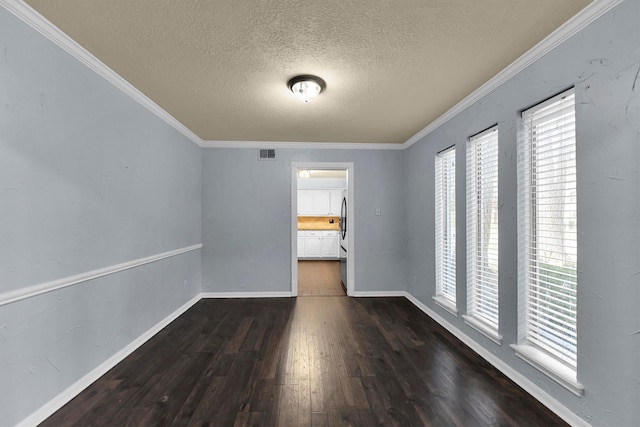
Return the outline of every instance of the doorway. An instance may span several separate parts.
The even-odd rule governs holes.
[[[354,166],[352,162],[292,162],[291,175],[291,295],[337,295],[338,289],[333,289],[344,282],[346,295],[352,295],[354,291],[354,210]],[[299,176],[302,172],[314,171],[325,176],[332,176],[331,172],[342,171],[346,185],[342,188],[336,187],[326,191],[305,191],[310,188],[305,188],[299,193]],[[327,229],[336,231],[321,231],[318,236],[312,231],[298,233],[299,208],[305,212],[300,221],[315,221],[313,213],[305,210],[309,206],[311,193],[318,197],[317,205],[322,207],[325,202],[330,204],[330,199],[334,199],[329,215],[325,214],[317,219],[327,223]],[[343,222],[337,223],[341,212],[345,212],[345,206],[349,206],[345,233],[340,228]],[[304,282],[303,287],[299,288],[301,278]],[[336,199],[341,209],[337,210]],[[332,255],[333,248],[338,251]],[[324,278],[320,282],[317,278]]]
[[[346,296],[346,289],[340,276],[339,260],[307,260],[303,258],[298,258],[298,296]]]

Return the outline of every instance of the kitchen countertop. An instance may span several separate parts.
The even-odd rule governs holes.
[[[303,217],[299,216],[297,223],[297,230],[339,230],[339,217],[327,217],[329,216],[317,217],[307,216]],[[328,222],[333,218],[334,223]]]

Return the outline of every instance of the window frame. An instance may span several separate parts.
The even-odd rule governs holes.
[[[455,145],[438,152],[435,157],[435,252],[436,292],[433,298],[436,303],[451,313],[457,316],[456,299],[457,288],[456,283],[456,245],[457,240],[456,217],[456,188],[455,184],[456,176],[456,149]]]
[[[521,132],[518,142],[518,269],[519,315],[518,345],[511,345],[518,356],[579,396],[583,394],[583,387],[577,380],[577,261],[577,150],[575,89],[571,88],[521,112],[520,128]],[[567,231],[567,218],[574,218],[574,231]],[[558,272],[564,278],[558,279],[556,274],[539,272]],[[576,261],[567,261],[572,255]],[[575,348],[571,352],[571,339]],[[573,268],[574,275],[567,274]],[[562,213],[557,215],[559,205]],[[560,254],[563,259],[554,258]],[[567,253],[575,250],[575,255]],[[565,106],[568,99],[571,103]]]
[[[466,197],[467,281],[467,314],[462,316],[467,324],[500,345],[503,337],[499,332],[499,191],[498,185],[499,175],[499,133],[498,124],[468,138],[466,153]],[[478,265],[478,261],[496,266],[490,271]],[[491,211],[488,215],[496,217],[486,222],[487,209]],[[490,228],[487,236],[486,226]],[[483,213],[478,212],[481,208]]]

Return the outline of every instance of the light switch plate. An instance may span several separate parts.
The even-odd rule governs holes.
[[[381,214],[381,210],[380,208],[376,208],[375,213],[376,216],[380,216]]]

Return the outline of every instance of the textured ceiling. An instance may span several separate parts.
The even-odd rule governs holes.
[[[28,4],[203,139],[223,141],[271,141],[403,143],[543,39],[588,4],[589,0],[269,0],[251,2],[234,0],[187,1],[165,0],[26,0]],[[305,104],[287,90],[287,79],[298,74],[319,74],[328,86],[319,97]]]

